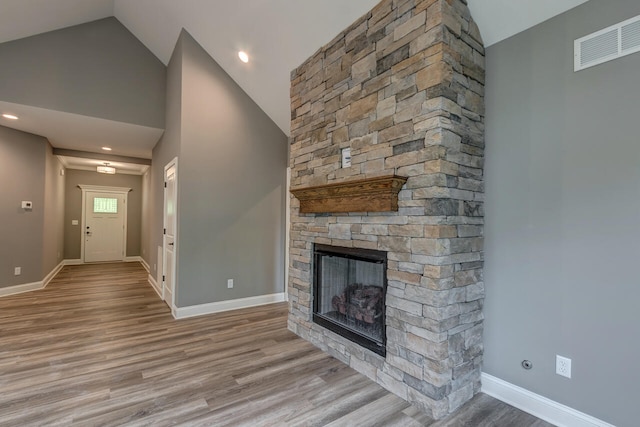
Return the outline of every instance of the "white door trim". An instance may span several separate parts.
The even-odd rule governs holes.
[[[175,209],[173,229],[174,233],[173,258],[171,278],[171,300],[167,301],[166,289],[164,281],[161,283],[162,293],[162,299],[166,301],[174,314],[176,309],[175,300],[177,286],[176,279],[176,267],[177,253],[179,249],[178,236],[177,218],[179,214],[177,201],[178,199],[178,157],[175,157],[165,165],[163,172],[163,229],[167,230],[167,210],[166,212],[167,199],[166,180],[167,172],[171,167],[175,167],[175,190],[174,194],[175,200]],[[166,278],[166,267],[167,245],[165,233],[163,231],[162,240],[162,277]]]
[[[80,259],[82,263],[84,263],[85,255],[85,238],[84,234],[86,227],[86,211],[85,207],[86,201],[86,193],[89,192],[116,193],[121,194],[125,196],[124,215],[124,228],[123,249],[123,253],[126,257],[127,231],[127,224],[128,222],[127,217],[128,193],[133,189],[124,187],[113,187],[79,184],[78,186],[82,192],[82,199],[81,204],[82,208],[81,219],[81,255]]]

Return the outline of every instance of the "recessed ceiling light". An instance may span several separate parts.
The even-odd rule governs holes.
[[[107,151],[112,151],[112,148],[108,147],[104,146],[106,147],[102,147],[102,150]]]
[[[18,117],[14,115],[10,114],[2,114],[3,117],[7,119],[14,120],[18,120]]]
[[[239,57],[242,62],[247,63],[248,63],[249,59],[249,57],[247,53],[243,51],[240,51],[238,54]]]

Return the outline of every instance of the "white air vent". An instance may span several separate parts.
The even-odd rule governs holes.
[[[578,71],[640,51],[640,16],[636,17],[581,38],[574,42],[574,71]]]

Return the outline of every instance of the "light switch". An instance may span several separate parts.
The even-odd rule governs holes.
[[[76,219],[75,219],[71,221],[72,225],[75,226],[79,225],[79,221]]]
[[[351,167],[351,150],[348,146],[348,148],[343,148],[341,151],[342,162],[341,163],[342,168],[346,168]]]
[[[22,201],[21,204],[22,209],[24,209],[28,210],[32,209],[32,202],[30,201]]]

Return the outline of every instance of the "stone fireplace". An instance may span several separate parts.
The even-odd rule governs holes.
[[[290,161],[292,194],[291,201],[290,257],[288,291],[290,300],[289,329],[436,418],[442,418],[470,399],[480,388],[484,288],[483,273],[484,51],[481,38],[464,0],[384,0],[291,73],[292,116]],[[348,253],[352,250],[377,251],[386,254],[386,289],[384,296],[383,352],[357,342],[316,319],[350,312],[363,328],[377,316],[377,285],[364,279],[372,272],[353,273],[355,280],[337,279],[341,289],[329,290],[329,301],[320,302],[313,278],[323,266],[316,253],[329,247]],[[341,149],[351,149],[351,165],[342,168]],[[338,270],[361,268],[335,261]],[[395,193],[377,191],[395,185]],[[346,185],[353,193],[342,193]]]

